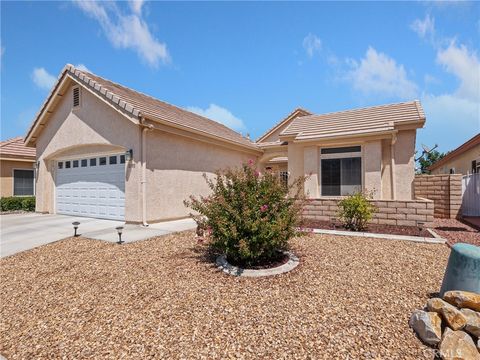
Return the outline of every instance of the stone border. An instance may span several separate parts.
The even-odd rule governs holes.
[[[230,275],[236,276],[247,277],[263,277],[277,275],[285,273],[291,271],[299,265],[299,258],[290,252],[286,251],[283,253],[289,256],[288,262],[284,264],[277,267],[266,269],[260,269],[256,270],[252,269],[245,269],[231,265],[226,259],[226,255],[221,255],[217,257],[216,262],[217,268]]]
[[[440,238],[430,238],[414,236],[398,235],[386,234],[382,234],[363,232],[338,231],[336,230],[312,229],[305,229],[308,231],[309,230],[314,233],[319,234],[325,234],[345,236],[362,237],[383,239],[390,240],[398,240],[416,242],[435,244],[444,244],[447,242],[446,239]]]

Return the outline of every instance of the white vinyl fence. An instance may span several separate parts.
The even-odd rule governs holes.
[[[480,216],[480,173],[475,173],[469,175],[463,176],[462,181],[462,216]]]

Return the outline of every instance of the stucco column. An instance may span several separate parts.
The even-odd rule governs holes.
[[[319,169],[318,146],[309,146],[304,148],[304,155],[303,159],[304,165],[304,175],[308,177],[305,182],[305,194],[310,198],[318,198],[319,194],[318,183]]]
[[[365,144],[363,152],[364,179],[365,189],[367,192],[371,192],[374,199],[380,199],[382,194],[381,179],[381,175],[382,153],[381,141],[372,141]]]

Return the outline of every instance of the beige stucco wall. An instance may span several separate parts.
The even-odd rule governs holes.
[[[477,160],[477,163],[480,159],[480,145],[478,145],[453,158],[449,161],[443,165],[431,171],[431,174],[450,174],[450,169],[454,168],[456,174],[462,174],[466,175],[471,173],[471,164],[473,160]]]
[[[288,169],[291,181],[300,176],[309,176],[305,184],[305,191],[311,199],[321,196],[321,172],[320,165],[321,157],[320,150],[322,146],[335,147],[358,145],[362,145],[362,181],[364,189],[372,194],[373,199],[392,199],[391,152],[391,139],[378,139],[366,141],[346,142],[337,144],[330,142],[326,144],[319,143],[306,145],[297,143],[288,143]],[[414,166],[415,130],[403,130],[398,132],[393,151],[394,155],[395,180],[396,200],[412,200],[412,185],[414,177]]]
[[[23,169],[32,170],[33,168],[34,162],[19,161],[7,160],[0,160],[0,197],[6,197],[13,196],[13,169]]]
[[[81,107],[72,110],[72,96],[70,88],[59,103],[44,129],[40,134],[36,145],[37,157],[40,163],[36,186],[37,194],[36,211],[54,213],[55,165],[55,159],[68,156],[93,154],[100,152],[133,150],[133,160],[126,169],[125,212],[129,221],[141,221],[141,199],[139,195],[140,183],[140,132],[139,127],[91,93],[82,88],[81,95]]]
[[[147,133],[147,211],[149,221],[156,221],[162,219],[169,219],[186,217],[192,211],[184,206],[183,200],[188,199],[190,195],[208,195],[209,189],[203,177],[203,172],[213,177],[215,170],[238,166],[250,159],[256,160],[254,156],[224,147],[172,134],[154,130]]]

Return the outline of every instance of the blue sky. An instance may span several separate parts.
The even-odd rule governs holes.
[[[320,113],[420,98],[427,115],[427,127],[418,132],[417,143],[431,146],[437,142],[441,151],[451,150],[480,131],[480,4],[472,2],[437,3],[433,2],[247,2],[75,2],[1,2],[1,140],[25,134],[34,116],[45,99],[54,80],[67,62],[84,67],[99,75],[176,105],[191,109],[256,138],[297,107]]]

